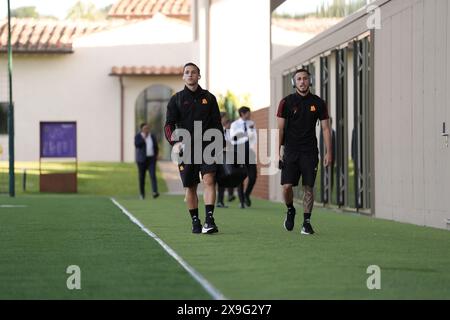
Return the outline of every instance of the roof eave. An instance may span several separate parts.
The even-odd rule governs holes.
[[[123,74],[115,73],[109,73],[109,76],[124,77],[148,77],[152,76],[152,77],[157,76],[166,77],[175,76],[179,76],[183,75],[181,73],[179,74],[155,74],[157,73],[151,74],[140,74],[122,73]]]
[[[26,49],[12,48],[12,53],[15,54],[73,54],[74,52],[73,48],[69,49]],[[0,48],[0,53],[7,53],[9,49],[5,48]]]

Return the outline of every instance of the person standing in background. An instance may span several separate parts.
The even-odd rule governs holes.
[[[238,188],[238,193],[240,202],[240,206],[243,210],[246,207],[251,207],[251,201],[250,197],[257,178],[257,174],[256,155],[253,149],[256,145],[257,138],[255,124],[251,119],[251,112],[249,108],[244,106],[238,110],[240,118],[232,123],[230,129],[231,141],[235,148],[238,159],[244,156],[248,179],[247,185],[244,191],[244,182]],[[245,152],[245,155],[240,155],[239,152]]]
[[[229,190],[228,191],[228,199],[229,201],[233,201],[235,197],[234,196],[234,188],[227,188],[218,186],[217,207],[220,208],[228,208],[224,203],[224,199],[225,189]],[[226,115],[225,113],[223,116],[222,114],[222,124],[227,145],[232,143],[231,142],[230,131],[231,122]]]
[[[139,183],[140,197],[142,200],[145,199],[145,175],[148,170],[149,172],[153,194],[153,198],[157,198],[159,196],[158,189],[156,174],[156,164],[159,150],[156,138],[150,131],[149,124],[143,123],[140,127],[141,131],[136,134],[134,141],[135,146],[136,150],[136,161],[138,169]]]

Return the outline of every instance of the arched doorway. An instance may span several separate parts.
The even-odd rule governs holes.
[[[168,103],[172,95],[173,91],[170,87],[163,85],[152,85],[141,92],[136,100],[135,132],[139,132],[141,123],[149,123],[151,132],[155,134],[160,148],[160,157],[165,160],[170,160],[170,147],[164,136],[165,111]]]

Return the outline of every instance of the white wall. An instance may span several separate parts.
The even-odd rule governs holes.
[[[252,111],[269,106],[270,102],[270,30],[271,16],[269,0],[248,0],[244,1],[232,0],[211,0],[210,17],[210,50],[209,63],[210,67],[209,74],[210,90],[215,94],[225,94],[228,89],[239,95],[250,94]]]
[[[131,21],[119,27],[112,28],[106,31],[95,33],[79,38],[75,40],[74,46],[79,47],[104,47],[130,45],[153,44],[166,44],[191,42],[193,38],[192,27],[191,23],[184,21],[167,17],[158,13],[153,18],[143,20],[136,22]]]
[[[270,1],[248,0],[244,2],[235,0],[210,1],[209,17],[198,15],[202,20],[199,31],[205,33],[211,22],[208,39],[202,33],[198,39],[193,39],[192,24],[184,22],[179,22],[160,16],[155,19],[125,25],[111,30],[89,35],[75,40],[73,54],[61,55],[14,55],[14,87],[16,143],[16,160],[21,161],[36,161],[39,156],[39,121],[78,121],[78,155],[80,161],[120,161],[120,87],[118,78],[109,75],[113,66],[181,66],[190,60],[210,67],[202,70],[204,74],[203,85],[215,94],[224,93],[228,90],[241,95],[250,94],[253,110],[269,106],[270,92],[269,82],[270,66]],[[125,77],[125,116],[124,123],[125,161],[134,161],[133,146],[128,144],[134,134],[134,115],[135,101],[142,90],[153,84],[165,84],[177,91],[184,85],[179,77]],[[208,1],[202,0],[200,10],[208,5]],[[3,55],[0,64],[7,64]],[[200,51],[201,40],[205,43]]]
[[[174,93],[183,89],[184,87],[184,82],[181,76],[162,76],[158,77],[149,78],[145,77],[129,77],[124,79],[125,96],[124,129],[124,157],[126,162],[131,162],[135,160],[134,135],[136,134],[135,129],[135,106],[138,96],[147,88],[153,85],[163,84],[171,88]],[[165,118],[165,109],[164,111],[164,120]],[[117,83],[120,80],[116,79]]]
[[[317,35],[309,32],[301,32],[289,30],[284,29],[278,26],[272,24],[271,28],[272,48],[272,59],[276,59],[287,53],[292,50],[305,43]]]
[[[99,41],[98,35],[89,36],[74,43],[74,53],[63,55],[14,55],[14,74],[13,78],[15,109],[15,152],[17,161],[35,161],[39,159],[39,121],[77,121],[78,129],[78,157],[80,161],[120,161],[120,87],[118,78],[109,75],[113,66],[181,66],[187,61],[197,57],[197,42],[190,42],[188,37],[183,43],[174,43],[134,45],[119,45],[122,37],[126,37],[126,33],[120,33],[121,37],[117,36],[114,47],[107,41],[101,43],[101,47],[94,47],[95,39]],[[130,138],[134,133],[134,114],[135,102],[140,92],[153,83],[166,84],[176,89],[182,87],[182,82],[169,77],[163,78],[125,79],[126,90],[125,149],[125,161],[135,161]],[[1,56],[0,64],[6,64],[5,56]],[[155,29],[150,32],[162,33],[164,30]],[[109,32],[106,40],[114,39]],[[179,42],[180,38],[176,36],[174,41]]]

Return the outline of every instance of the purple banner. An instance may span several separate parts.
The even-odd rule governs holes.
[[[77,145],[76,122],[40,122],[40,158],[77,158]]]

